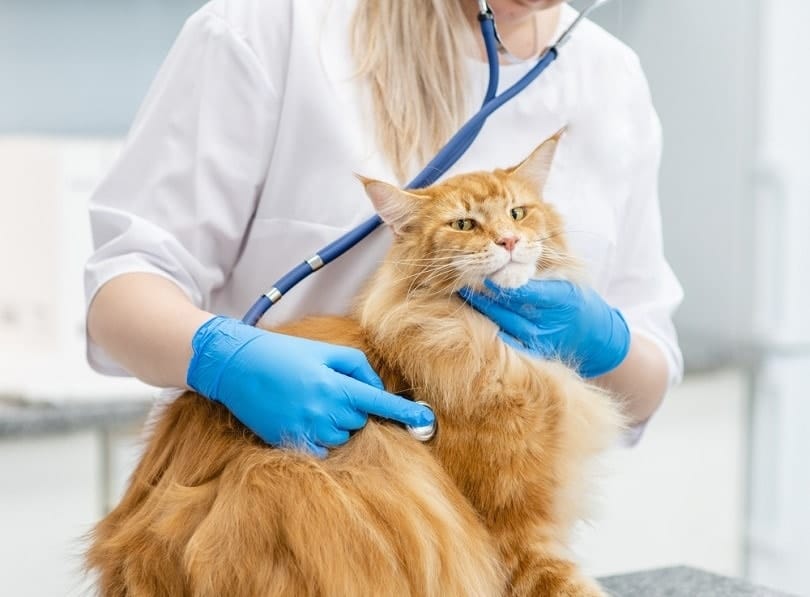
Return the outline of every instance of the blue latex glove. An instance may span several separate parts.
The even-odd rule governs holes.
[[[432,424],[435,417],[430,410],[409,400],[386,392],[381,381],[361,350],[261,330],[226,317],[214,317],[200,327],[192,339],[193,355],[187,373],[187,384],[202,395],[221,402],[243,423],[267,443],[302,448],[320,457],[326,457],[326,448],[343,444],[349,439],[350,431],[362,428],[370,415],[392,419],[411,426],[422,426]]]
[[[541,358],[558,358],[574,367],[585,378],[597,377],[616,368],[626,358],[630,345],[630,331],[619,310],[609,306],[595,291],[561,280],[531,280],[524,286],[512,289],[499,287],[487,279],[484,284],[492,293],[492,297],[463,288],[460,295],[476,309],[494,321],[501,329],[500,337],[511,346]]]

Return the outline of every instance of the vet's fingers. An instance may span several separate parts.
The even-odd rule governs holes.
[[[350,398],[352,404],[357,410],[373,415],[398,421],[409,426],[425,426],[434,423],[435,418],[431,410],[412,401],[376,388],[347,377],[343,379],[346,393]]]
[[[485,286],[493,292],[496,301],[503,303],[531,304],[537,307],[551,307],[568,304],[575,300],[578,292],[577,286],[566,280],[531,280],[526,284],[517,288],[501,288],[489,280],[485,280]]]
[[[337,372],[377,388],[384,389],[383,383],[368,361],[365,355],[361,350],[349,347],[340,347],[325,364],[332,369]]]
[[[503,330],[512,336],[526,342],[535,335],[536,331],[534,323],[488,297],[475,292],[465,292],[462,296],[477,310],[489,318]]]
[[[360,429],[364,427],[368,420],[368,415],[353,408],[345,408],[347,409],[342,409],[333,416],[333,423],[335,428],[352,431]]]
[[[328,448],[335,447],[345,444],[351,436],[347,430],[330,428],[330,429],[320,431],[317,438],[317,443],[320,445]]]

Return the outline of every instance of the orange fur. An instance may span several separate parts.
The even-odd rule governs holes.
[[[558,136],[554,136],[516,169],[462,175],[422,191],[406,192],[362,178],[375,205],[397,234],[387,259],[359,299],[354,317],[309,318],[274,330],[363,349],[388,389],[431,404],[437,417],[438,433],[428,444],[420,444],[394,423],[375,419],[323,461],[291,450],[267,447],[219,404],[190,392],[173,402],[160,417],[123,500],[96,528],[86,561],[98,574],[103,595],[418,595],[551,595],[602,596],[599,586],[582,576],[566,554],[569,530],[582,513],[588,461],[612,441],[622,422],[616,402],[558,362],[537,361],[502,344],[495,324],[465,305],[454,292],[464,285],[479,287],[487,272],[476,277],[469,272],[488,260],[503,259],[496,242],[506,233],[540,250],[530,272],[569,265],[558,215],[539,197]],[[473,216],[477,223],[471,231],[456,230],[447,223]],[[522,265],[503,266],[505,278],[519,281]],[[511,208],[526,207],[525,217],[515,222]]]

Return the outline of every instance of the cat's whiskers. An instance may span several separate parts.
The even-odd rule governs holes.
[[[455,274],[458,270],[453,266],[446,266],[448,267],[438,268],[432,271],[421,281],[423,287],[427,288],[428,291],[434,291],[438,294],[442,290],[439,288],[434,288],[447,277],[448,281],[452,280],[451,274]],[[408,293],[410,295],[413,288],[413,282]],[[430,296],[430,292],[428,292],[426,296]]]
[[[427,256],[422,258],[412,258],[408,257],[407,259],[420,260],[429,260],[433,259],[437,257],[441,257],[445,254],[453,254],[466,253],[470,250],[465,248],[443,247],[445,248],[440,248],[434,249],[426,253]]]
[[[422,276],[414,279],[406,293],[406,297],[410,298],[415,289],[416,283],[419,283],[419,289],[425,291],[421,296],[426,297],[430,297],[432,293],[439,294],[444,294],[447,283],[457,279],[459,268],[455,259],[453,262],[439,265],[438,267],[430,268],[425,268],[419,272]]]
[[[405,271],[410,272],[403,278],[409,278],[412,276],[417,276],[433,269],[431,266],[436,265],[439,267],[447,267],[452,265],[452,262],[444,263],[438,263],[434,260],[423,263],[412,263],[414,264],[392,262],[392,264],[403,267],[397,267],[397,271]]]
[[[541,255],[540,262],[546,268],[558,265],[565,265],[571,268],[575,267],[572,262],[570,254],[564,251],[560,251],[554,248],[549,248]]]
[[[455,272],[455,268],[452,263],[442,264],[436,268],[422,267],[417,271],[392,281],[397,284],[411,279],[409,286],[405,293],[405,299],[409,300],[411,296],[416,289],[417,284],[419,284],[419,288],[423,289],[430,286],[430,282],[437,278],[441,279],[441,277],[446,276]]]
[[[404,259],[388,260],[387,263],[395,264],[414,265],[429,264],[434,262],[454,259],[456,255],[447,255],[445,256],[436,256],[424,258],[408,258]]]
[[[447,298],[448,298],[448,302],[456,296],[460,301],[460,305],[451,313],[450,317],[455,317],[467,306],[473,307],[464,299],[457,293],[465,286],[459,283],[459,281],[452,287],[452,291]]]
[[[435,251],[432,256],[421,258],[411,258],[387,259],[385,262],[395,266],[398,271],[407,270],[409,271],[414,267],[420,268],[396,280],[397,282],[405,280],[411,277],[417,277],[432,269],[431,266],[437,263],[444,266],[446,261],[450,262],[455,258],[456,254],[466,252],[462,249],[445,248]],[[451,253],[447,255],[442,255],[438,253]]]
[[[411,387],[402,389],[398,389],[396,393],[399,395],[411,393],[424,389],[420,386],[413,386]]]
[[[389,258],[384,262],[396,266],[399,271],[406,269],[410,271],[417,267],[416,271],[408,274],[405,278],[420,274],[430,269],[432,265],[437,264],[444,266],[451,262],[455,257],[455,255],[434,255],[434,256],[422,258],[405,258],[393,259]]]

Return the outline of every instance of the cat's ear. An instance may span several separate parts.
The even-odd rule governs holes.
[[[419,197],[390,184],[355,174],[358,179],[363,183],[365,190],[375,209],[385,223],[390,226],[395,234],[400,234],[414,212],[414,203]]]
[[[538,190],[542,190],[545,186],[558,143],[567,128],[563,127],[539,146],[520,164],[512,169],[511,174],[520,176],[534,183]]]

